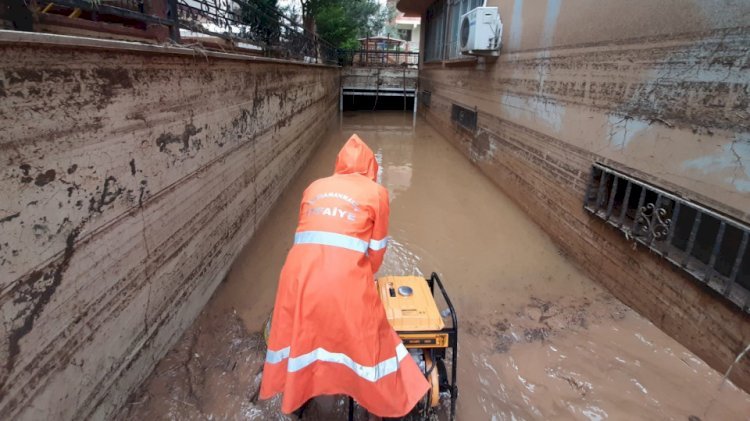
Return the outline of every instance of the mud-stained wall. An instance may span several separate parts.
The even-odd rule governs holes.
[[[235,255],[247,241],[296,171],[301,167],[336,113],[340,71],[335,68],[268,61],[173,48],[143,47],[109,41],[90,41],[46,35],[1,33],[0,40],[0,276],[2,323],[0,354],[0,419],[107,419],[192,321],[227,271]]]
[[[504,25],[502,54],[496,61],[472,60],[460,62],[424,64],[420,70],[420,90],[430,91],[429,107],[419,107],[428,120],[448,133],[455,144],[539,223],[585,269],[620,298],[722,372],[750,341],[750,318],[745,312],[643,248],[633,249],[633,243],[581,209],[591,163],[602,162],[746,222],[750,222],[750,52],[749,2],[730,1],[567,0],[561,1],[488,0],[489,6],[499,6]],[[472,134],[451,123],[451,104],[478,110],[478,130]],[[745,359],[733,370],[731,378],[742,387],[750,391],[750,359]]]

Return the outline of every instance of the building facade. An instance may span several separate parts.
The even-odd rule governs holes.
[[[730,1],[568,0],[525,1],[521,0],[400,0],[396,6],[407,16],[422,17],[419,82],[421,115],[442,130],[459,149],[523,208],[582,268],[621,299],[722,372],[750,342],[750,154],[750,22],[750,4]],[[463,55],[460,50],[461,15],[479,6],[497,7],[503,24],[500,57]],[[750,390],[750,360],[745,359],[732,369],[732,381]]]
[[[405,41],[404,47],[406,51],[414,52],[418,52],[420,48],[421,20],[419,16],[407,16],[402,12],[397,10],[394,18],[387,27],[389,35]],[[386,3],[389,8],[396,8],[396,0],[388,0]]]

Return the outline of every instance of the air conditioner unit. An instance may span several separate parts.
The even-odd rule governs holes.
[[[478,7],[463,15],[461,19],[460,36],[460,49],[462,54],[473,55],[484,55],[497,56],[501,45],[502,25],[497,7]]]

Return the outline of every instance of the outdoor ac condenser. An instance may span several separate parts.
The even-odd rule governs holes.
[[[462,54],[473,55],[482,55],[497,56],[501,45],[502,25],[497,7],[478,7],[464,14],[461,19],[460,36],[460,45]]]

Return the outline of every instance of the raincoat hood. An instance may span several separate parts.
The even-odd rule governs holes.
[[[354,133],[342,148],[337,157],[335,169],[335,174],[360,174],[365,176],[373,181],[377,181],[378,166],[373,151]]]

